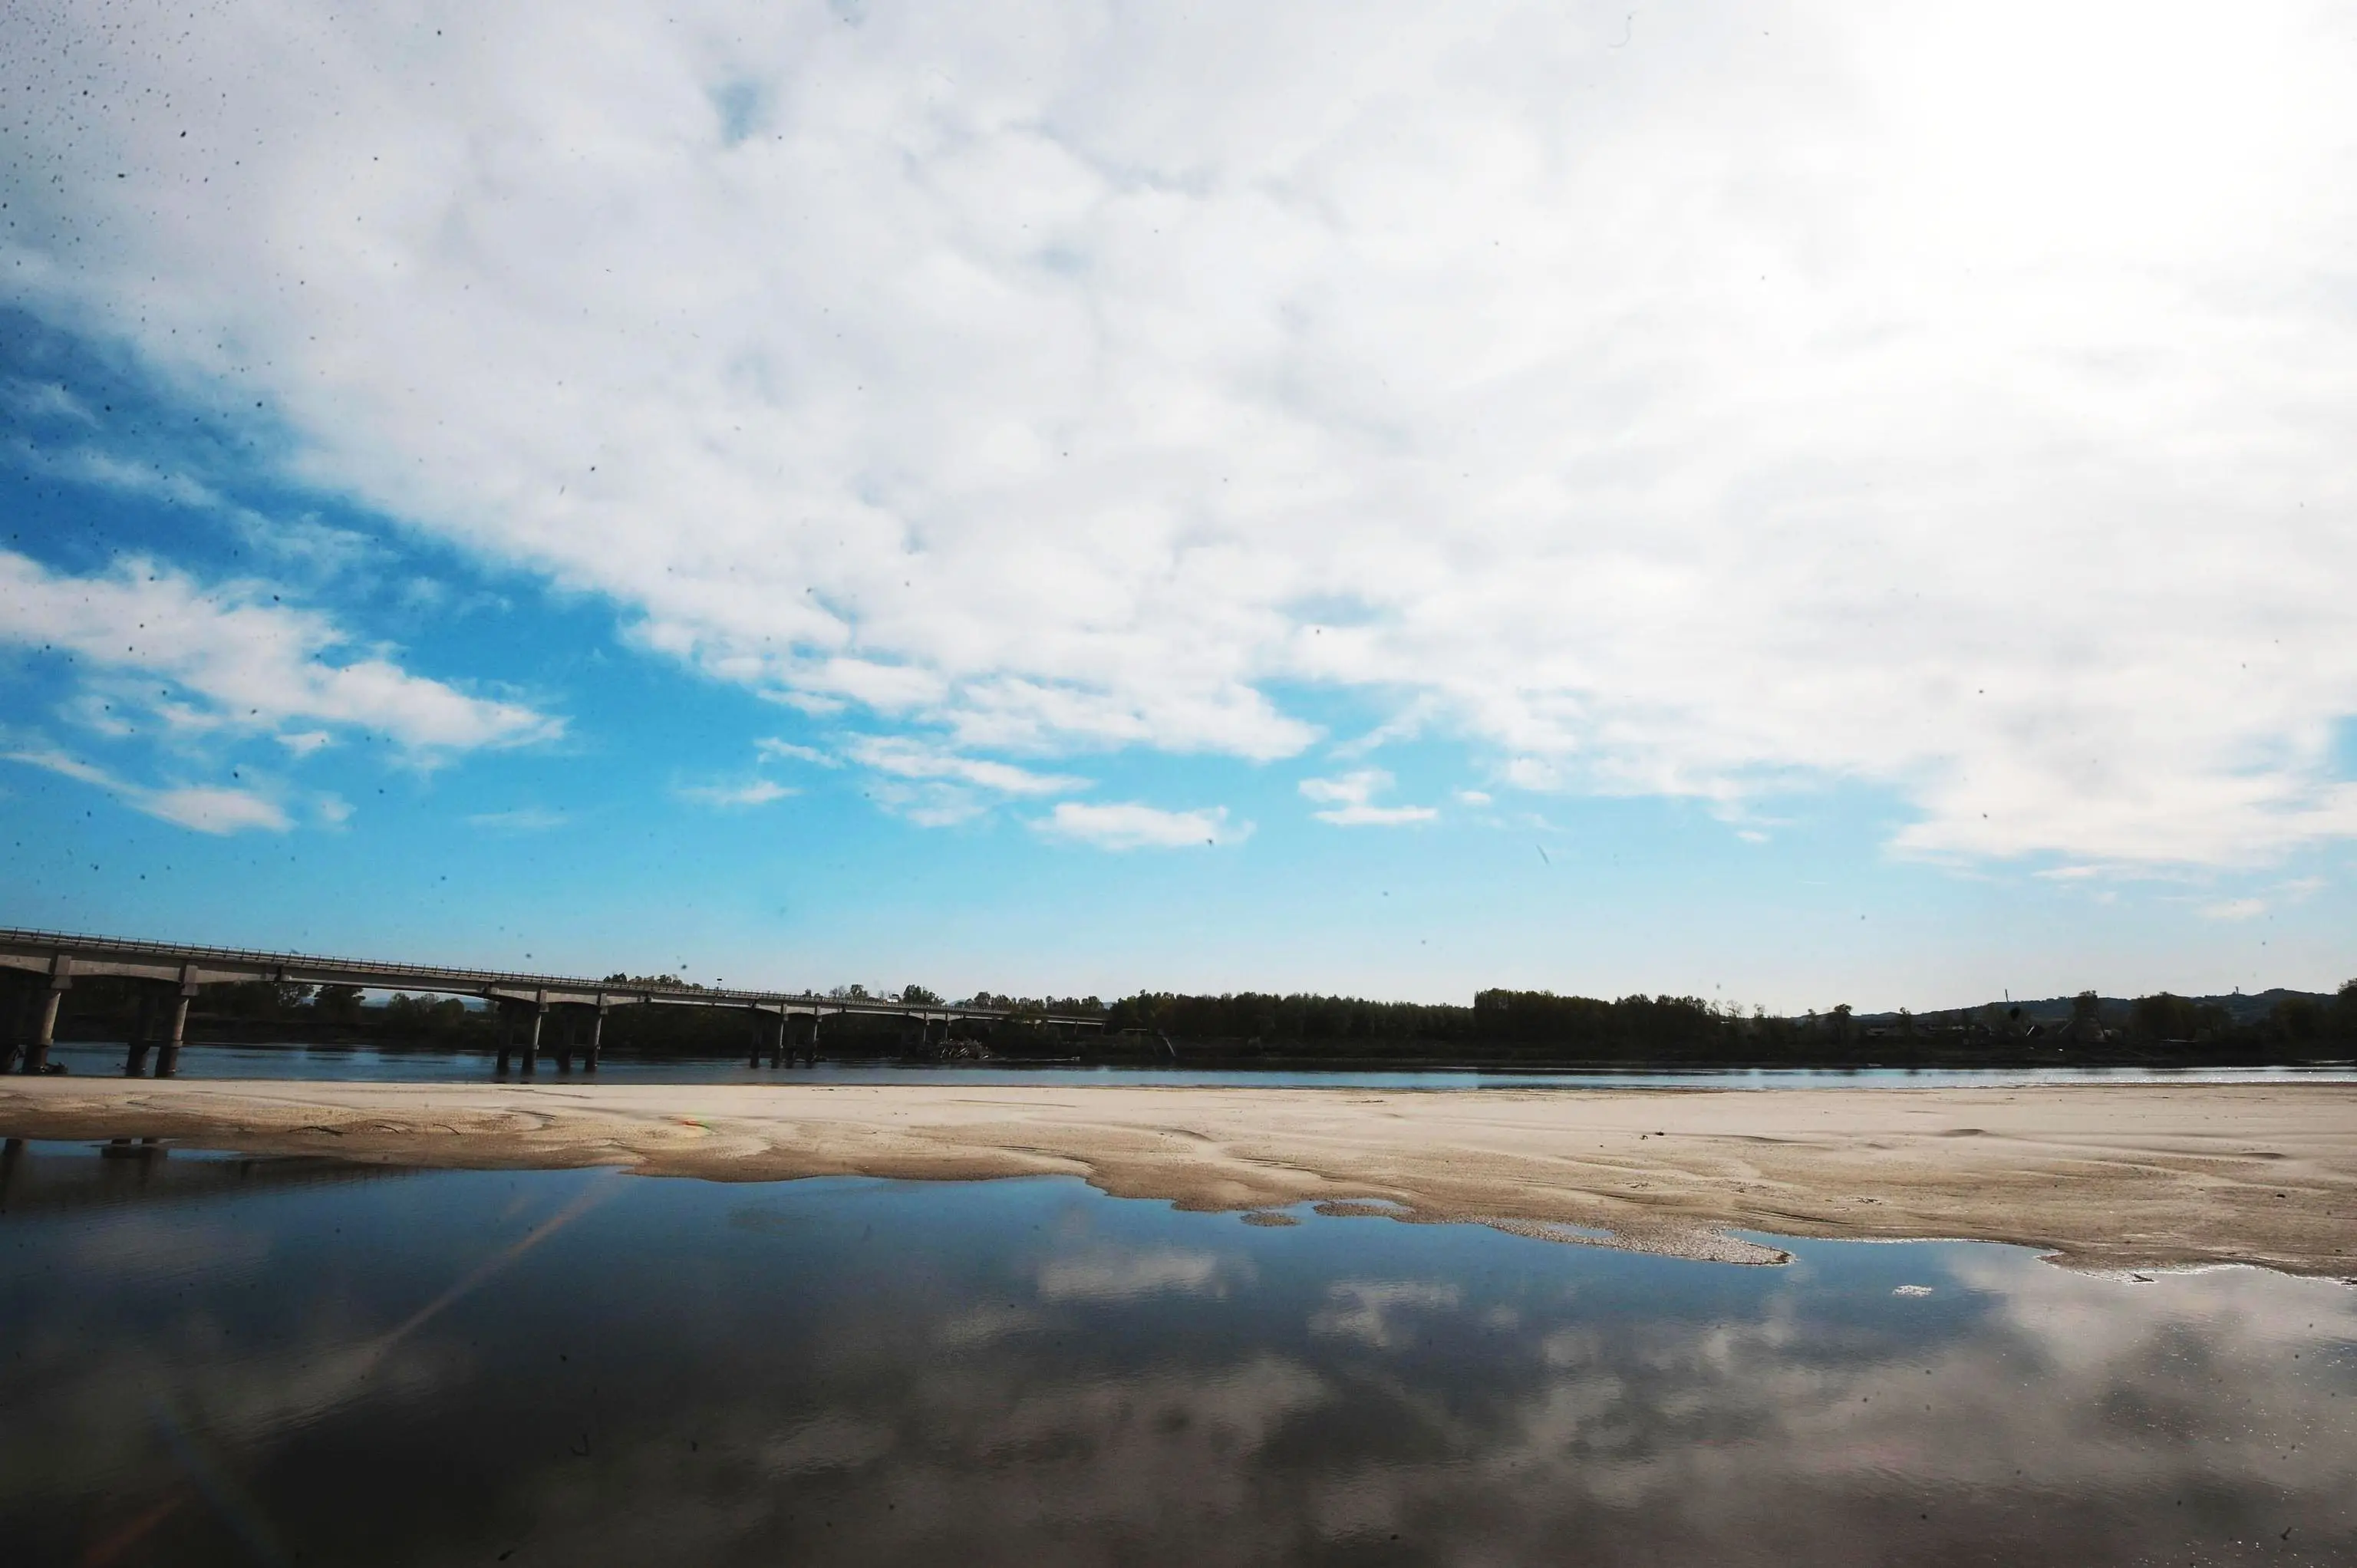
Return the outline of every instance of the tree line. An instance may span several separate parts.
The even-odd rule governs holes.
[[[964,1020],[952,1029],[952,1055],[1247,1063],[1377,1061],[1522,1065],[1871,1065],[2070,1062],[2230,1062],[2357,1055],[2357,980],[2328,997],[2288,993],[2262,1015],[2237,1016],[2217,1003],[2159,993],[2115,1004],[2087,992],[2070,1002],[2067,1016],[2036,1017],[2018,1004],[1862,1018],[1846,1005],[1791,1017],[1734,1009],[1691,996],[1634,995],[1610,1000],[1500,987],[1478,992],[1469,1004],[1403,1003],[1312,993],[1142,992],[1116,1000],[978,993],[963,1004],[1007,1010],[1006,1020]],[[495,1043],[499,1024],[492,1011],[456,997],[396,995],[372,1003],[357,988],[253,982],[205,986],[192,1009],[191,1038],[360,1040],[473,1050]],[[608,1014],[602,1042],[609,1053],[661,1057],[748,1054],[755,1033],[771,1026],[731,1007],[618,1007]],[[67,994],[64,1037],[124,1037],[150,993],[136,983],[94,976]],[[917,1027],[900,1016],[845,1015],[825,1019],[820,1048],[828,1056],[909,1057],[941,1046],[919,1047]],[[938,1007],[941,995],[910,984],[893,990],[836,987],[836,998]],[[1102,1029],[1079,1034],[1044,1026],[1048,1015],[1096,1019]],[[678,983],[668,976],[615,976],[610,984]],[[558,1009],[549,1027],[576,1028],[578,1010]]]

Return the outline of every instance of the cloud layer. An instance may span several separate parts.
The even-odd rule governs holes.
[[[2333,758],[2357,700],[2357,529],[2351,526],[2357,353],[2345,259],[2357,237],[2357,38],[2329,8],[2103,5],[1877,13],[1818,5],[1200,8],[523,5],[327,17],[235,3],[192,24],[163,6],[33,4],[0,73],[15,110],[0,292],[54,322],[127,341],[200,401],[268,408],[295,435],[294,468],[489,556],[610,597],[647,645],[805,707],[929,725],[958,746],[1052,757],[1128,745],[1273,759],[1318,738],[1297,693],[1327,691],[1468,743],[1504,786],[1741,798],[1834,778],[1896,789],[1916,812],[1898,842],[1920,854],[2230,863],[2357,831],[2357,793]],[[390,714],[425,746],[530,733],[538,716],[309,651],[276,669],[294,712]],[[1027,790],[909,757],[898,771],[914,815],[946,789]],[[1102,837],[1118,808],[1064,805],[1050,822]]]
[[[1105,849],[1172,848],[1239,843],[1252,834],[1253,824],[1230,825],[1225,807],[1189,811],[1169,811],[1137,802],[1101,803],[1060,801],[1047,817],[1036,820],[1035,826],[1046,835],[1093,844]]]
[[[1318,820],[1340,826],[1396,826],[1431,821],[1438,815],[1433,807],[1411,805],[1383,805],[1375,803],[1373,797],[1391,789],[1394,778],[1383,769],[1367,768],[1354,770],[1332,779],[1307,779],[1298,785],[1301,795],[1324,808],[1312,813]]]
[[[125,559],[110,574],[83,577],[52,573],[22,554],[0,550],[0,643],[70,655],[84,671],[84,715],[102,729],[125,734],[139,721],[166,733],[274,732],[296,757],[314,751],[332,738],[323,731],[297,727],[323,724],[375,732],[417,752],[467,750],[553,738],[563,724],[522,703],[473,697],[444,682],[412,674],[378,651],[336,662],[329,657],[348,643],[344,634],[323,615],[262,601],[266,590],[247,584],[210,589],[144,558]]]

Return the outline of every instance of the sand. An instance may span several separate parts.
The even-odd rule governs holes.
[[[2244,1262],[2309,1275],[2357,1276],[2357,1084],[2087,1086],[1969,1089],[1368,1090],[1345,1089],[906,1085],[387,1084],[10,1078],[0,1081],[0,1133],[45,1139],[156,1135],[194,1146],[441,1167],[500,1168],[621,1165],[646,1175],[755,1180],[853,1175],[910,1180],[1073,1176],[1109,1194],[1237,1214],[1256,1224],[1297,1205],[1414,1222],[1478,1222],[1554,1240],[1746,1263],[1783,1262],[1772,1237],[1986,1240],[2042,1248],[2068,1267],[2127,1271]]]

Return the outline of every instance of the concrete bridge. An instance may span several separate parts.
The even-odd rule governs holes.
[[[617,1005],[684,1005],[738,1011],[748,1018],[748,1065],[784,1065],[802,1056],[815,1065],[820,1019],[829,1015],[883,1015],[914,1021],[930,1043],[934,1030],[962,1020],[1003,1021],[1018,1016],[1010,1009],[751,990],[605,982],[570,977],[265,952],[0,928],[0,980],[13,980],[19,994],[0,999],[0,1073],[20,1058],[26,1074],[46,1070],[62,999],[80,977],[117,976],[150,983],[149,997],[128,1045],[125,1075],[140,1076],[152,1047],[156,1077],[172,1077],[182,1047],[189,1004],[202,984],[262,981],[479,997],[499,1013],[500,1072],[519,1050],[522,1072],[533,1074],[545,1044],[567,1069],[576,1047],[588,1071],[597,1069],[606,1015]],[[1032,1020],[1062,1029],[1103,1028],[1099,1018],[1052,1016]],[[560,1031],[553,1042],[545,1038],[553,1016]]]

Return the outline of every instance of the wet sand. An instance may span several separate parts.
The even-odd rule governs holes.
[[[162,1136],[190,1146],[469,1169],[623,1165],[642,1174],[753,1181],[847,1174],[912,1180],[1072,1175],[1112,1195],[1257,1215],[1299,1204],[1415,1222],[1473,1221],[1545,1238],[1737,1262],[1778,1262],[1781,1250],[1729,1232],[1847,1239],[1962,1238],[2038,1246],[2073,1268],[2131,1270],[2244,1262],[2304,1274],[2357,1275],[2357,1085],[2110,1085],[1991,1089],[1388,1090],[1330,1089],[875,1085],[414,1084],[59,1079],[0,1079],[0,1134],[41,1138]]]

